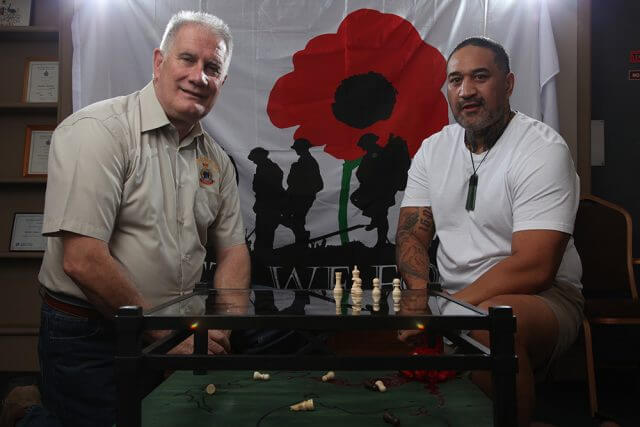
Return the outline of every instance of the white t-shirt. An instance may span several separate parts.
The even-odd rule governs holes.
[[[464,129],[457,124],[450,125],[425,140],[412,161],[402,207],[414,207],[431,206],[437,234],[441,240],[436,257],[444,288],[454,292],[463,289],[496,264],[511,254],[512,232],[538,229],[555,230],[571,234],[579,201],[579,182],[569,150],[564,140],[550,126],[517,112],[501,137],[489,151],[473,156],[478,176],[478,183],[474,211],[465,210],[469,178],[473,172],[470,154],[464,143]],[[556,281],[569,283],[581,289],[581,263],[571,237],[556,276]]]

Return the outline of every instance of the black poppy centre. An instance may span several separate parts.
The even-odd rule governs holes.
[[[388,119],[391,115],[396,102],[397,91],[393,86],[381,73],[369,72],[362,74],[357,74],[344,79],[336,89],[332,106],[333,113],[336,119],[352,127],[363,129],[370,126],[378,121]]]

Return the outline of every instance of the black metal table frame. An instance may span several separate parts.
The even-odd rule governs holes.
[[[149,390],[145,389],[145,374],[153,370],[191,370],[203,372],[210,370],[374,370],[420,369],[487,370],[492,372],[494,426],[504,427],[516,425],[516,382],[517,364],[514,339],[516,323],[511,307],[492,307],[487,314],[454,299],[447,294],[431,288],[428,294],[448,299],[482,315],[462,315],[450,316],[428,315],[406,316],[300,315],[249,315],[148,316],[168,303],[145,314],[138,306],[121,307],[116,316],[117,343],[115,362],[117,393],[117,426],[122,427],[141,427],[141,401]],[[331,331],[393,329],[417,329],[420,324],[443,335],[470,352],[464,354],[404,356],[274,355],[207,355],[207,329],[247,329],[268,328],[288,330]],[[194,335],[194,355],[166,355],[167,351],[192,334]],[[142,344],[142,333],[146,330],[173,330],[166,338],[144,348]],[[488,330],[490,338],[490,349],[465,335],[457,334],[460,330]],[[195,289],[194,294],[206,295],[207,290]],[[174,303],[190,296],[185,296],[171,302]]]

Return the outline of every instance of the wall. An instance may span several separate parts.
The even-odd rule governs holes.
[[[640,91],[640,81],[631,81],[628,77],[629,70],[640,70],[640,63],[630,63],[630,51],[640,50],[640,1],[609,0],[592,0],[592,120],[605,120],[605,166],[592,166],[592,194],[621,205],[629,211],[633,220],[634,230],[633,238],[634,256],[640,256],[640,228],[637,221],[640,216],[640,199],[637,185],[640,154],[640,140],[637,129]]]
[[[547,0],[560,64],[560,72],[556,79],[556,86],[558,102],[560,128],[559,130],[569,146],[575,163],[577,159],[578,142],[577,133],[577,31],[577,0]]]

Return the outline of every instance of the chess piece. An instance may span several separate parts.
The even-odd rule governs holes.
[[[376,312],[380,310],[381,288],[380,281],[378,278],[374,278],[373,281],[372,300],[373,298],[373,310]]]
[[[336,306],[336,314],[341,314],[341,303],[343,295],[343,290],[341,280],[342,276],[342,272],[335,272],[335,284],[333,292],[335,302]]]
[[[261,380],[265,381],[270,379],[270,375],[268,374],[263,374],[258,371],[255,371],[253,377],[254,380]]]
[[[382,381],[380,380],[376,380],[374,384],[380,392],[384,392],[386,391],[386,387]]]
[[[355,280],[360,278],[360,269],[359,271],[357,265],[354,265],[354,269],[352,271],[352,286],[354,282],[355,284]]]
[[[326,382],[335,378],[335,373],[334,371],[330,371],[321,377],[321,378],[323,382]]]
[[[394,312],[399,312],[400,310],[401,291],[400,286],[400,279],[396,278],[394,279],[393,280],[393,286],[392,297],[394,304]]]
[[[383,414],[383,421],[393,426],[400,426],[400,420],[388,410],[385,410]]]
[[[307,411],[314,410],[314,406],[313,399],[309,399],[290,406],[290,410],[295,411]]]
[[[361,278],[356,278],[353,285],[351,290],[352,302],[352,310],[354,315],[359,315],[361,311],[362,303],[362,297],[363,293],[361,285]]]

